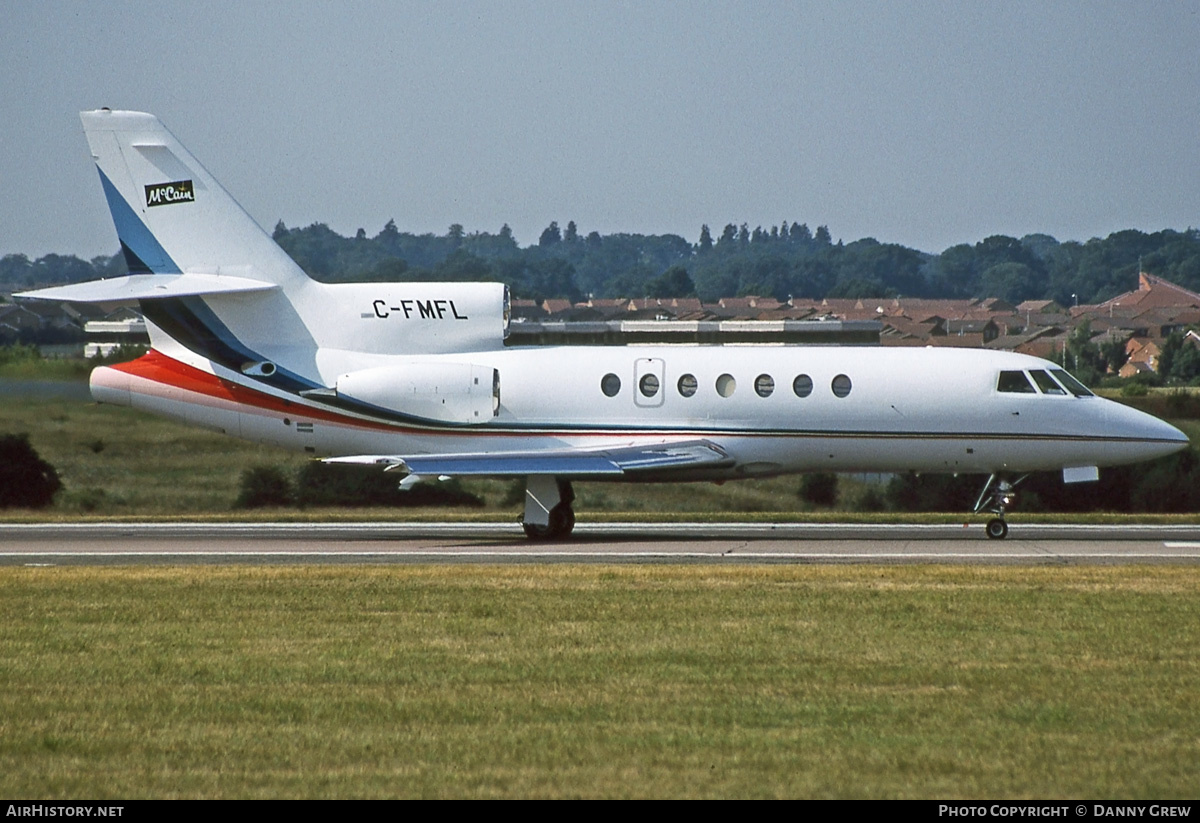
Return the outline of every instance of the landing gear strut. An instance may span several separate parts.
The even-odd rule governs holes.
[[[575,524],[575,515],[571,506],[575,497],[570,481],[542,475],[532,475],[526,478],[525,508],[521,523],[527,536],[532,540],[548,540],[568,537]]]
[[[989,478],[975,505],[974,512],[988,511],[997,515],[986,523],[986,533],[989,539],[1004,539],[1008,533],[1008,527],[1004,518],[1007,507],[1013,504],[1016,496],[1015,487],[1029,475],[1023,475],[1012,482],[1001,478],[994,472]]]

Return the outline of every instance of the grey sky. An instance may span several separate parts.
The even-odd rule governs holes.
[[[325,222],[341,234],[376,233],[390,217],[404,231],[444,233],[451,222],[494,233],[507,221],[523,246],[534,242],[548,222],[576,220],[581,232],[677,233],[694,242],[704,222],[717,234],[726,222],[768,226],[784,220],[828,225],[835,239],[870,237],[932,251],[998,233],[1020,236],[1036,230],[1079,241],[1126,228],[1183,229],[1200,223],[1200,4],[1075,2],[823,3],[495,2],[71,3],[0,0],[3,76],[0,91],[0,253],[106,255],[118,247],[76,113],[103,106],[155,112],[263,226]]]

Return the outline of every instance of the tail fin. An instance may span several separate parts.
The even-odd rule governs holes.
[[[196,273],[240,276],[281,286],[307,280],[307,276],[161,123],[155,116],[147,113],[103,109],[80,113],[84,128],[130,272],[134,275]]]

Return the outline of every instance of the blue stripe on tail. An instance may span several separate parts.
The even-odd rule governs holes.
[[[105,194],[130,274],[179,274],[181,270],[130,206],[102,170],[98,169]]]

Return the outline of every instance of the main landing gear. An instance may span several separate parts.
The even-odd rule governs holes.
[[[532,540],[552,540],[569,536],[575,524],[575,515],[571,506],[575,496],[569,481],[543,475],[531,475],[526,478],[525,503],[522,525],[527,536]]]
[[[1004,539],[1008,533],[1008,527],[1004,518],[1006,509],[1014,502],[1016,495],[1015,488],[1029,475],[1023,475],[1012,481],[1004,480],[994,472],[988,479],[978,499],[974,509],[975,514],[986,510],[997,515],[986,523],[986,535],[991,539]]]

